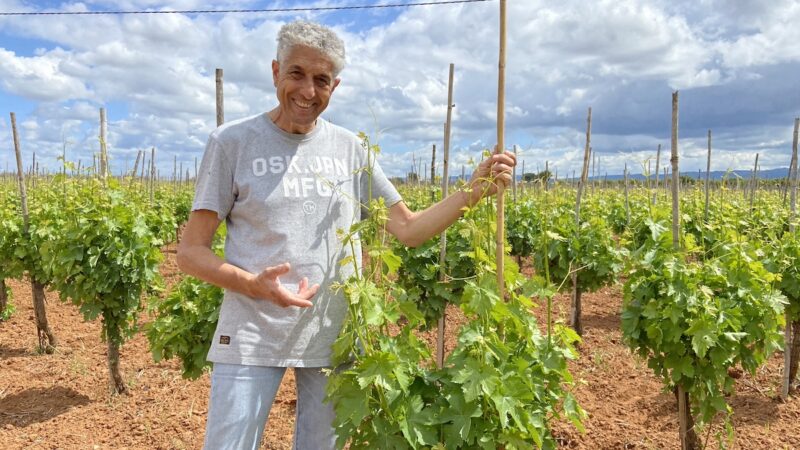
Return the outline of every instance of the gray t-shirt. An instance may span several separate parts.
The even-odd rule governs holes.
[[[353,272],[352,264],[340,265],[339,261],[352,254],[349,246],[344,246],[337,237],[337,229],[347,230],[362,217],[362,204],[368,204],[368,174],[360,168],[367,167],[367,155],[356,135],[320,118],[312,131],[304,135],[286,133],[275,125],[265,113],[222,125],[210,135],[198,176],[192,210],[210,210],[226,221],[225,260],[255,275],[267,267],[290,262],[292,271],[279,278],[288,290],[296,292],[300,279],[307,277],[311,286],[319,282],[320,288],[309,308],[281,307],[266,299],[255,299],[226,289],[215,336],[208,357],[211,362],[251,365],[293,367],[322,367],[330,365],[331,347],[341,328],[347,309],[343,294],[330,289],[332,283],[346,280]],[[383,197],[388,206],[400,201],[401,197],[376,163],[372,170],[372,196]],[[361,250],[357,245],[355,254],[360,258]]]

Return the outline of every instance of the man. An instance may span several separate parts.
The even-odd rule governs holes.
[[[347,309],[343,296],[329,289],[332,282],[346,280],[352,270],[337,263],[351,252],[337,240],[336,230],[345,229],[360,219],[369,194],[383,198],[388,208],[387,230],[406,245],[415,246],[442,232],[460,216],[462,208],[476,203],[484,194],[497,192],[495,182],[508,183],[515,158],[508,152],[490,157],[472,174],[471,191],[456,193],[421,212],[411,212],[376,163],[369,172],[360,169],[367,165],[366,153],[355,135],[320,118],[340,81],[337,77],[345,62],[344,45],[332,30],[317,24],[297,21],[283,26],[278,35],[277,59],[272,62],[273,79],[279,103],[272,111],[222,125],[210,135],[199,173],[192,211],[178,248],[178,266],[185,272],[226,290],[209,358],[214,364],[205,442],[205,449],[257,449],[268,415],[286,368],[294,367],[297,386],[297,416],[295,432],[295,449],[320,449],[334,448],[333,406],[323,402],[326,379],[321,369],[330,365],[330,348],[338,334]],[[212,239],[221,221],[226,220],[225,261],[211,251]]]

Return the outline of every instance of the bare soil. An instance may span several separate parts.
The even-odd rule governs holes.
[[[109,394],[104,344],[100,339],[100,322],[85,322],[75,306],[59,301],[56,293],[48,292],[47,314],[60,345],[52,355],[36,353],[37,343],[29,282],[9,281],[17,311],[8,322],[0,323],[0,449],[198,449],[202,447],[210,384],[208,374],[195,381],[182,380],[178,361],[153,362],[144,334],[138,334],[121,348],[121,368],[131,394],[116,397]],[[661,382],[654,377],[644,362],[633,355],[621,342],[619,309],[622,301],[619,286],[583,296],[585,337],[580,347],[581,357],[570,366],[577,382],[575,390],[579,402],[589,413],[584,434],[567,424],[559,424],[554,431],[564,449],[679,449],[676,398],[662,391]],[[735,439],[727,449],[800,449],[800,398],[791,398],[786,404],[776,400],[781,378],[782,355],[778,354],[753,377],[745,373],[737,382],[736,393],[728,399],[734,410]],[[261,449],[291,449],[295,406],[294,378],[289,370],[272,409]],[[464,319],[454,307],[449,309],[446,349],[453,349],[458,328]],[[162,271],[170,285],[178,278],[173,252],[167,251]],[[555,318],[566,322],[570,308],[567,296],[556,297]],[[722,431],[719,425],[711,428],[708,448],[717,448],[715,434]],[[544,305],[535,311],[537,317],[544,318]]]

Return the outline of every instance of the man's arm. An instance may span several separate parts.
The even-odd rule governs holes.
[[[191,213],[177,250],[177,264],[182,271],[214,285],[237,292],[256,299],[268,299],[281,306],[289,306],[308,307],[313,305],[310,300],[316,293],[320,285],[308,286],[308,279],[303,277],[297,293],[293,293],[282,286],[278,277],[289,272],[291,268],[289,262],[278,266],[268,267],[258,274],[253,274],[226,262],[216,255],[211,248],[213,237],[220,223],[216,212],[208,210],[196,210]]]
[[[480,164],[471,177],[470,185],[471,189],[457,192],[419,212],[413,212],[402,201],[389,208],[389,220],[387,224],[387,230],[397,238],[403,244],[412,247],[416,247],[442,232],[460,217],[464,207],[470,207],[477,203],[485,195],[494,195],[497,191],[497,184],[501,183],[507,186],[511,180],[511,170],[517,164],[513,153],[507,151],[502,154],[494,154]]]

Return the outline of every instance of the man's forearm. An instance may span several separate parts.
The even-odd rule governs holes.
[[[254,275],[238,267],[226,262],[207,247],[196,245],[179,248],[177,258],[179,268],[186,273],[211,284],[249,296],[253,296],[250,289]]]
[[[440,234],[461,217],[464,208],[474,205],[481,197],[479,193],[467,191],[457,191],[441,201],[436,203],[421,211],[412,213],[406,218],[405,222],[395,235],[406,245],[416,247],[433,237]]]

